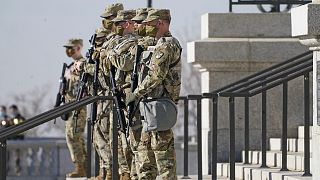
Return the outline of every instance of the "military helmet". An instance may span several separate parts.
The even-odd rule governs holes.
[[[104,37],[108,35],[108,34],[111,32],[103,27],[99,27],[101,28],[97,28],[96,31],[96,36],[97,34],[96,38]]]
[[[131,20],[136,14],[135,10],[120,10],[122,11],[118,11],[117,15],[118,16],[111,21],[115,22],[119,22],[124,21]]]
[[[107,18],[111,16],[116,16],[118,11],[122,10],[124,9],[123,4],[119,3],[115,3],[117,4],[112,4],[106,7],[104,12],[100,15],[100,17],[105,18]]]
[[[131,20],[136,21],[142,21],[146,19],[148,14],[148,10],[149,11],[152,9],[150,8],[140,8],[136,10],[136,16],[131,19]]]
[[[71,38],[73,39],[69,39],[63,46],[64,47],[73,47],[77,45],[83,46],[83,40],[81,39]]]
[[[155,20],[160,20],[158,19],[164,20],[168,20],[170,23],[171,19],[170,10],[168,9],[153,9],[148,12],[148,16],[147,17],[143,22],[149,22]]]

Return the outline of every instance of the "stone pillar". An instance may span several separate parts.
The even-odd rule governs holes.
[[[201,40],[188,43],[188,62],[198,68],[201,74],[201,90],[203,93],[210,92],[233,82],[254,72],[262,70],[274,64],[291,58],[308,50],[307,48],[300,44],[298,38],[292,38],[291,33],[291,27],[290,14],[286,13],[258,13],[254,14],[236,13],[215,13],[202,15],[201,30]],[[268,91],[267,108],[267,121],[268,137],[281,137],[282,101],[282,92],[281,87]],[[299,88],[296,81],[289,84],[290,92],[289,113],[289,118],[288,133],[289,137],[297,137],[297,127],[303,123],[303,107],[301,103],[303,98],[302,79],[299,79]],[[228,99],[224,98],[219,98],[218,123],[218,162],[228,161],[229,145],[229,128]],[[203,174],[208,174],[211,155],[211,142],[210,142],[212,111],[211,102],[207,100],[203,100],[202,112]],[[255,97],[250,99],[250,150],[259,150],[261,138],[261,104],[260,97]],[[244,102],[242,98],[236,98],[236,146],[237,160],[241,161],[241,152],[244,148],[244,112],[243,110]]]
[[[320,101],[318,98],[320,91],[320,75],[319,77],[320,69],[320,0],[314,0],[313,2],[296,8],[292,9],[292,36],[299,37],[302,44],[307,46],[311,50],[314,52],[313,55],[313,128],[312,141],[313,145],[311,151],[312,155],[313,179],[316,180],[320,179],[320,172],[315,168],[319,168],[320,164],[320,120],[317,113],[320,111]]]

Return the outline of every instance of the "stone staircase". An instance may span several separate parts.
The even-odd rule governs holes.
[[[261,151],[249,151],[249,164],[236,163],[235,170],[235,175],[236,179],[243,180],[311,180],[313,177],[303,177],[304,165],[304,127],[299,125],[298,130],[298,138],[288,138],[287,149],[288,149],[287,160],[287,164],[289,171],[280,171],[281,167],[282,158],[281,149],[281,138],[269,138],[269,149],[267,152],[267,166],[270,168],[260,168],[261,163],[262,159],[261,155]],[[229,163],[217,163],[217,175],[225,178],[229,177]],[[310,149],[312,149],[312,141],[311,136],[312,132],[312,128],[310,126]],[[244,150],[241,155],[244,162]],[[311,166],[311,174],[312,172],[312,164]],[[311,160],[312,158],[312,152],[311,154]]]

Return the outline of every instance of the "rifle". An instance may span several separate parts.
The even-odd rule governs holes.
[[[60,85],[59,86],[59,90],[57,94],[55,103],[54,108],[58,107],[63,103],[65,103],[65,95],[64,97],[65,93],[66,85],[65,73],[67,66],[67,64],[65,63],[63,63],[62,72],[60,77],[59,80]],[[67,116],[63,115],[61,117],[62,120],[67,120]],[[56,118],[54,121],[54,125],[56,122]]]
[[[127,127],[125,117],[123,110],[125,107],[125,103],[121,100],[122,94],[118,89],[116,85],[115,74],[116,67],[115,69],[115,67],[111,65],[110,70],[110,76],[111,92],[113,96],[114,100],[114,105],[116,110],[116,114],[118,121],[118,128],[121,132],[126,133],[127,131]]]
[[[58,107],[63,103],[65,102],[65,97],[64,97],[66,85],[65,73],[67,66],[67,64],[65,63],[63,63],[63,66],[61,75],[59,79],[59,84],[60,82],[59,89],[59,90],[56,97],[56,101],[54,107]]]
[[[89,74],[83,72],[79,81],[77,94],[76,97],[76,101],[80,101],[81,100],[86,89],[86,85],[88,80]],[[92,59],[92,55],[94,51],[96,35],[95,33],[93,36],[92,34],[90,41],[89,39],[90,44],[90,48],[89,48],[87,53],[86,54],[87,60],[88,58],[88,63],[90,63],[92,64],[96,62]],[[77,122],[78,116],[80,112],[80,110],[75,110],[73,114],[74,128],[74,133],[78,132],[77,131]]]
[[[139,45],[136,46],[135,59],[133,72],[131,78],[131,92],[133,93],[137,87],[138,85],[138,66],[140,62],[140,57],[143,51],[143,48]],[[129,103],[127,108],[128,110],[128,115],[127,113],[128,121],[128,126],[126,130],[127,130],[126,135],[126,139],[129,135],[129,127],[132,127],[133,125],[133,120],[132,122],[135,112],[135,102],[130,102],[132,103]]]

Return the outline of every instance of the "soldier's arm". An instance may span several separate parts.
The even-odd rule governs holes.
[[[155,88],[161,84],[165,78],[169,70],[169,65],[171,64],[171,60],[170,56],[171,52],[170,46],[165,45],[161,47],[157,49],[156,49],[151,59],[150,68],[149,66],[150,69],[147,76],[145,78],[138,86],[136,90],[134,91],[134,95],[137,97],[141,97],[146,94],[150,92]]]
[[[113,66],[114,66],[118,69],[122,70],[123,71],[129,71],[133,70],[134,65],[135,51],[135,44],[131,44],[133,45],[128,48],[129,49],[118,51],[120,50],[111,50],[110,54],[109,59]]]

